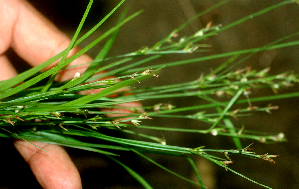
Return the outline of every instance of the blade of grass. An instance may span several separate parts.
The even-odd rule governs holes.
[[[64,52],[64,53],[61,59],[58,64],[62,64],[66,59],[70,51],[74,46],[75,42],[76,41],[81,30],[87,17],[89,12],[91,8],[91,6],[93,2],[93,0],[90,0],[85,11],[83,16],[80,22],[78,27],[77,28],[75,33],[71,40],[70,44],[69,45]],[[42,93],[47,91],[54,81],[55,78],[59,70],[58,69],[56,73],[54,72],[51,76],[47,83],[41,91]]]
[[[233,135],[235,136],[231,138],[233,139],[235,145],[236,145],[237,150],[241,150],[242,149],[242,145],[239,137],[237,137],[238,135],[233,124],[230,119],[226,116],[224,116],[223,119],[224,123],[228,129],[232,136]],[[220,108],[220,112],[222,111]]]
[[[118,82],[118,83],[111,87],[107,88],[103,90],[99,93],[90,95],[87,95],[72,101],[68,102],[57,107],[57,110],[63,109],[67,106],[78,105],[82,104],[86,104],[93,101],[105,96],[106,96],[121,88],[126,87],[138,82],[139,81],[147,78],[150,76],[142,76],[137,78],[135,79],[137,80],[131,79],[127,80]]]
[[[81,80],[76,83],[81,83],[86,80],[88,79],[96,73],[102,64],[105,60],[108,55],[117,35],[118,32],[120,28],[120,25],[114,32],[105,44],[101,51],[98,54],[95,58],[94,60],[83,74],[80,79]],[[127,10],[126,10],[124,11],[123,11],[119,19],[118,24],[120,24],[124,21]]]
[[[151,56],[142,60],[138,61],[122,67],[111,70],[108,72],[99,76],[93,77],[96,79],[105,77],[113,75],[128,74],[136,73],[134,72],[125,72],[130,68],[135,67],[139,65],[144,64],[157,59],[163,56],[164,55],[154,55],[156,56]],[[145,67],[144,69],[140,69],[137,71],[136,72],[141,71],[144,71],[150,67]],[[156,67],[159,68],[162,66],[160,65]]]
[[[102,49],[94,59],[96,61],[102,60],[102,64],[103,62],[106,58],[108,54],[108,53],[112,47],[113,44],[120,28],[120,26],[111,36]],[[118,24],[119,24],[124,20],[126,15],[128,11],[128,9],[125,9],[121,14],[119,20],[118,19]]]
[[[54,134],[49,132],[42,132],[41,134],[43,139],[46,139],[47,144],[48,143],[50,143],[60,145],[62,146],[75,148],[85,150],[107,155],[118,156],[117,154],[110,152],[102,150],[92,147],[93,146],[98,146],[96,145],[91,145],[87,143],[87,144],[83,142],[77,140],[70,137],[63,136],[58,134]],[[28,133],[27,136],[27,137],[23,135],[26,139],[28,137]],[[41,142],[45,142],[45,141],[43,141]]]
[[[250,98],[250,101],[253,102],[260,102],[265,101],[276,100],[290,98],[295,98],[299,97],[299,92],[291,92],[293,93],[279,94],[273,95],[260,97]],[[237,100],[235,103],[235,104],[248,103],[248,100],[247,99],[243,99],[241,100]]]
[[[215,128],[215,127],[225,115],[227,112],[235,102],[240,96],[243,92],[243,89],[242,89],[238,91],[235,95],[229,102],[225,108],[221,113],[221,114],[217,120],[208,130],[210,131],[214,130],[212,129]]]
[[[157,143],[140,141],[127,139],[114,137],[105,135],[103,134],[92,131],[93,132],[77,131],[69,129],[68,128],[68,132],[64,132],[64,134],[69,135],[82,136],[86,136],[93,137],[98,139],[107,141],[115,143],[120,145],[138,148],[140,148],[152,150],[163,151],[168,152],[166,151],[173,152],[190,154],[191,153],[189,148],[185,148],[176,146],[164,145]]]
[[[22,82],[26,79],[32,76],[40,71],[51,64],[52,63],[57,60],[63,55],[64,51],[61,52],[53,57],[49,59],[43,63],[28,70],[22,73],[21,73],[14,77],[10,79],[6,80],[0,82],[0,87],[1,91],[5,91],[18,84]]]
[[[277,138],[278,134],[269,134],[265,133],[253,132],[252,133],[248,131],[249,134],[246,134],[247,131],[241,132],[243,133],[239,135],[232,135],[231,133],[223,132],[220,130],[217,135],[218,137],[218,135],[230,137],[237,137],[246,139],[250,139],[258,141],[266,140],[273,141],[277,141]],[[209,132],[207,130],[193,129],[175,128],[171,127],[163,127],[149,126],[139,125],[138,128],[143,129],[148,129],[160,131],[177,132],[188,132],[193,133],[208,134]],[[280,141],[286,141],[285,139],[281,138]]]
[[[199,184],[196,182],[194,182],[194,181],[180,175],[163,166],[150,158],[141,153],[134,149],[131,149],[133,152],[144,158],[155,165],[168,172],[171,174],[172,174],[186,181],[196,185],[201,185]]]
[[[218,67],[214,70],[213,69],[213,74],[216,74],[224,69],[228,67],[228,65],[232,64],[240,55],[235,55],[230,58],[225,62]]]
[[[201,188],[203,189],[207,188],[204,186],[204,184],[200,175],[194,162],[189,156],[185,156],[193,169],[197,177]]]
[[[106,156],[108,157],[117,163],[121,166],[133,177],[145,188],[148,189],[152,189],[152,187],[137,173],[129,167],[122,163],[116,159],[110,156]]]

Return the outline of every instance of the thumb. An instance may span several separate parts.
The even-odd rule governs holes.
[[[78,171],[68,155],[64,149],[60,146],[52,144],[48,144],[39,142],[31,142],[34,144],[21,140],[15,140],[14,144],[19,153],[23,156],[24,160],[28,163],[37,180],[43,188],[56,189],[78,189],[82,188],[81,180]]]

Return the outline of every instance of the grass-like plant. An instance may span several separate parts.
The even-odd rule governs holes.
[[[113,57],[107,56],[110,50],[120,27],[141,13],[141,11],[127,17],[124,10],[117,25],[109,30],[86,46],[78,53],[66,60],[67,55],[72,48],[78,45],[95,31],[123,4],[123,0],[105,17],[95,26],[80,38],[78,37],[93,1],[90,0],[89,4],[78,28],[68,48],[40,65],[26,71],[11,79],[0,82],[0,137],[15,138],[29,141],[38,141],[102,153],[120,165],[146,188],[152,188],[149,183],[133,170],[121,162],[117,152],[129,150],[157,166],[186,181],[205,188],[202,180],[190,155],[197,155],[203,157],[225,169],[264,187],[269,188],[229,168],[229,164],[233,162],[229,155],[237,155],[274,162],[273,158],[277,155],[257,154],[250,150],[248,143],[245,148],[240,142],[243,138],[261,142],[278,142],[285,141],[284,133],[267,134],[235,127],[232,119],[239,116],[247,116],[253,111],[269,112],[278,108],[274,106],[258,107],[251,104],[255,102],[285,98],[298,97],[299,93],[277,94],[256,98],[250,98],[251,90],[257,88],[272,88],[275,94],[280,88],[288,87],[298,82],[298,76],[290,72],[274,75],[268,75],[269,68],[259,71],[251,70],[250,68],[236,69],[236,66],[258,52],[297,45],[299,41],[283,42],[299,34],[297,33],[282,38],[262,47],[206,56],[197,52],[208,50],[209,46],[203,43],[204,39],[282,6],[296,2],[288,0],[281,2],[222,27],[209,25],[192,35],[181,38],[177,37],[182,29],[195,19],[217,8],[228,1],[223,1],[200,13],[151,47],[146,47],[133,52]],[[228,58],[225,62],[210,73],[199,75],[197,80],[169,85],[140,87],[144,79],[159,79],[159,70],[173,66],[184,65],[219,58]],[[206,148],[200,145],[196,148],[170,145],[166,143],[165,139],[145,134],[141,131],[145,129],[160,130],[171,132],[189,132],[202,134],[222,135],[233,139],[235,146],[235,150]],[[68,64],[107,38],[106,42],[102,49],[90,64],[88,68],[82,75],[76,74],[73,79],[59,83],[52,82],[58,71],[65,68]],[[198,178],[198,183],[176,173],[147,157],[144,153],[156,153],[183,157],[187,159]],[[142,107],[123,107],[131,110],[132,113],[119,116],[119,112],[108,112],[103,110],[119,108],[122,103],[155,99],[187,98],[196,97],[205,100],[205,104],[182,107],[175,107],[171,104],[160,103]],[[187,129],[183,126],[176,128],[144,125],[142,121],[146,119],[155,119],[155,117],[192,119],[211,125],[206,129]],[[188,54],[198,53],[198,58],[194,58],[154,65],[149,66],[149,63],[163,56],[173,54]],[[123,138],[111,135],[106,131],[137,135],[138,139]],[[45,72],[39,72],[59,58],[62,58],[58,65]],[[82,95],[77,92],[100,88],[102,90],[96,94]],[[130,95],[117,91],[125,87],[131,88]],[[242,108],[234,109],[234,104],[243,104]],[[206,113],[207,108],[214,109],[214,113]],[[106,114],[115,114],[119,117],[110,117]],[[99,75],[104,70],[109,70],[109,72]],[[88,138],[94,138],[91,143]]]

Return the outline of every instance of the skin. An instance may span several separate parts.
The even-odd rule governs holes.
[[[5,55],[8,48],[12,48],[18,55],[32,66],[36,66],[57,54],[66,48],[71,40],[63,33],[56,28],[56,27],[25,0],[0,0],[0,80],[5,80],[13,77],[18,74]],[[30,143],[17,139],[14,143],[15,147],[29,165],[37,180],[43,188],[49,188],[53,189],[60,188],[66,189],[71,188],[73,189],[82,188],[80,176],[78,171],[68,155],[62,147],[56,145],[37,142],[31,142],[46,151],[43,151]],[[86,67],[76,67],[59,73],[56,78],[57,81],[62,81],[72,79],[76,72],[83,73]],[[88,55],[83,55],[71,63],[71,65],[80,64],[93,61]],[[127,106],[134,107],[141,106],[139,102],[125,103],[121,106]],[[70,51],[69,57],[73,55],[80,50],[77,47]],[[119,109],[118,112],[123,113],[128,113],[128,110]],[[51,64],[46,70],[58,63]]]

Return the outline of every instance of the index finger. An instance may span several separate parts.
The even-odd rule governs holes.
[[[26,1],[22,0],[9,0],[11,1],[0,0],[0,2],[7,6],[0,11],[4,11],[0,15],[6,15],[7,20],[4,22],[10,22],[6,26],[7,35],[1,39],[0,36],[0,41],[5,41],[2,43],[7,48],[9,48],[7,44],[11,45],[11,46],[17,54],[32,66],[35,66],[45,61],[64,50],[69,45],[70,41],[66,34],[57,29],[53,24]],[[73,78],[74,74],[78,71],[82,73],[87,67],[82,66],[79,68],[73,68],[62,74],[60,74],[59,81],[61,81]],[[83,55],[71,63],[73,65],[93,61],[88,55]],[[76,47],[70,52],[69,56],[76,54],[80,49]],[[0,55],[1,53],[1,46],[0,48]]]

